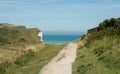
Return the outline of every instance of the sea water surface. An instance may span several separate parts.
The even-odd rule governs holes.
[[[43,34],[43,42],[47,44],[61,44],[71,42],[73,42],[81,37],[82,34],[61,34],[63,33],[59,34],[50,34],[48,33],[46,34],[47,33]]]

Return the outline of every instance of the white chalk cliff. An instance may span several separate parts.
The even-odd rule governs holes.
[[[43,41],[43,37],[42,39],[43,36],[43,33],[41,32],[39,32],[38,35],[40,37],[40,41]]]

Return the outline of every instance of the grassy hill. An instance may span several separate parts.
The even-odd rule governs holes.
[[[41,43],[40,40],[39,36],[38,38],[38,33],[41,31],[36,28],[30,29],[29,29],[24,26],[17,26],[5,23],[1,23],[0,26],[0,46],[5,46],[5,47],[9,45],[12,46],[24,45],[28,44],[26,45],[31,44],[36,44]]]
[[[77,58],[73,64],[73,74],[120,74],[120,19],[112,18],[111,19],[107,19],[99,24],[99,26],[95,28],[88,30],[88,34],[84,36],[79,40],[78,41],[79,45],[80,44],[78,49]]]
[[[45,65],[64,47],[64,44],[60,45],[50,45],[44,44],[40,41],[40,37],[38,37],[38,32],[39,34],[40,30],[33,28],[29,29],[24,26],[16,26],[12,24],[5,23],[1,23],[0,26],[0,74],[38,74],[41,68]]]

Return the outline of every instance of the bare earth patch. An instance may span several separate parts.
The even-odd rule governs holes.
[[[39,74],[72,74],[72,63],[75,61],[76,55],[78,44],[76,43],[69,43],[68,45],[63,48],[64,49],[60,51],[57,56],[54,57],[47,65],[42,68]],[[48,55],[49,57],[49,54]]]

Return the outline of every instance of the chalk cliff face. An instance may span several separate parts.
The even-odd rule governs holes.
[[[38,35],[40,37],[40,41],[43,41],[43,33],[41,32],[39,32]]]

